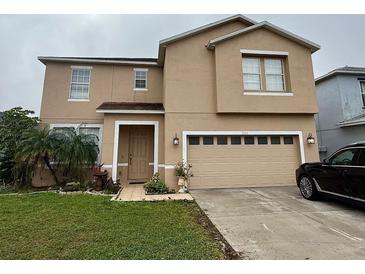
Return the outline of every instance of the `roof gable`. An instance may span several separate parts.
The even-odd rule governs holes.
[[[159,44],[162,45],[166,45],[177,41],[197,34],[208,30],[225,24],[230,22],[237,21],[245,23],[249,25],[254,25],[258,23],[240,14],[237,14],[217,21],[212,23],[210,23],[194,29],[178,34],[162,40],[160,40]]]
[[[159,44],[158,63],[162,65],[164,61],[165,51],[166,46],[170,44],[178,41],[209,30],[226,24],[231,22],[235,22],[236,21],[244,23],[250,26],[257,24],[257,22],[251,19],[240,14],[236,14],[236,15],[231,16],[217,21],[197,28],[178,34],[162,40],[160,40]]]
[[[235,37],[249,33],[257,30],[262,28],[266,29],[295,42],[311,49],[312,53],[320,49],[319,45],[306,39],[299,36],[283,29],[272,24],[266,21],[264,21],[259,23],[243,29],[218,37],[209,41],[207,45],[207,49],[214,49],[216,44],[226,41]]]

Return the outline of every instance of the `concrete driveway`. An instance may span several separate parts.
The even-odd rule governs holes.
[[[236,251],[240,253],[243,258],[254,259],[365,259],[365,211],[336,201],[327,200],[315,201],[308,201],[302,198],[296,186],[288,187],[275,187],[209,190],[195,190],[190,192],[218,229]]]

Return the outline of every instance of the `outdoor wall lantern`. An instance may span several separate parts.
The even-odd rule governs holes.
[[[309,133],[307,139],[307,143],[310,144],[315,144],[315,139],[312,135],[312,133]]]
[[[176,133],[175,132],[175,137],[173,139],[173,144],[175,145],[179,145],[179,138],[178,138]]]

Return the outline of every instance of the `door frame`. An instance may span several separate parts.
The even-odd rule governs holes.
[[[283,135],[298,136],[299,138],[299,145],[300,149],[301,163],[305,163],[305,155],[304,148],[303,135],[302,131],[183,131],[182,134],[182,159],[185,163],[187,160],[187,137],[190,135],[270,135]]]
[[[113,152],[112,173],[112,178],[114,182],[117,180],[117,172],[118,160],[119,138],[120,126],[125,125],[153,125],[154,127],[154,147],[153,152],[154,150],[153,160],[154,158],[153,167],[154,173],[158,172],[158,151],[159,141],[158,143],[159,137],[159,122],[157,121],[139,121],[121,120],[117,120],[116,122],[115,120],[114,135],[114,147]]]

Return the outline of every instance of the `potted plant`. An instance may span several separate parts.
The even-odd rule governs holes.
[[[178,192],[180,193],[184,193],[188,191],[188,183],[190,179],[193,175],[192,170],[192,165],[186,162],[181,161],[177,163],[175,169],[175,174],[178,178],[178,185],[180,188]]]

